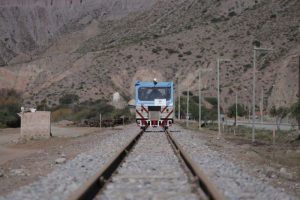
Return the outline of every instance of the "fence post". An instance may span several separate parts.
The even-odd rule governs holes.
[[[276,133],[275,128],[273,128],[273,147],[275,144],[275,139]]]
[[[276,131],[274,127],[273,129],[273,134],[271,135],[273,135],[272,139],[273,137],[272,146],[272,158],[275,159],[275,141]]]
[[[100,130],[102,128],[102,124],[101,126],[102,120],[102,116],[100,112],[99,117],[99,122],[100,120],[99,124]]]

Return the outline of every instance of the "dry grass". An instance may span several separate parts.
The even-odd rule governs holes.
[[[53,113],[52,111],[51,117],[51,121],[55,121],[53,122],[58,121],[64,119],[68,116],[70,116],[72,113],[72,109],[70,108],[59,108],[59,109],[54,111]]]

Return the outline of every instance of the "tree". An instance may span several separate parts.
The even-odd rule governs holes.
[[[37,107],[37,110],[41,111],[42,109],[43,111],[50,110],[50,107],[49,109],[47,99],[43,99],[40,103],[41,104],[37,105],[36,109]]]
[[[21,104],[22,101],[21,94],[16,91],[17,90],[9,89],[1,89],[0,92],[0,127],[19,127],[20,125],[20,117],[16,113],[20,112]]]
[[[299,123],[300,117],[300,99],[299,101],[293,104],[290,109],[291,115],[291,117],[296,119],[298,122]],[[300,124],[299,124],[298,125],[298,129],[300,128],[299,126]]]
[[[207,122],[207,120],[209,120],[213,121],[217,120],[217,107],[216,105],[209,109],[204,106],[201,106],[201,119]],[[199,101],[198,103],[199,96],[193,96],[190,98],[189,107],[189,113],[191,118],[197,120],[199,119]],[[181,103],[180,108],[181,116],[185,116],[186,114],[186,96],[181,96],[181,100],[180,100]],[[179,101],[176,101],[176,116],[178,116],[178,103]],[[214,100],[213,97],[212,99]]]
[[[237,108],[237,115],[240,117],[244,116],[248,113],[247,112],[244,107],[245,106],[240,105],[242,104],[237,104],[237,107],[236,104],[232,104],[228,109],[227,116],[231,118],[234,117],[235,119],[234,125],[236,125],[236,106]]]
[[[65,105],[74,104],[72,103],[78,102],[79,98],[79,96],[75,94],[66,94],[60,98],[59,101],[60,104]]]
[[[280,125],[282,121],[282,119],[286,117],[289,114],[290,110],[286,107],[281,106],[277,108],[273,105],[270,110],[269,113],[271,116],[276,118],[276,122],[277,130],[280,130]]]

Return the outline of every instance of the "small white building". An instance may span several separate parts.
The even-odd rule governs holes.
[[[21,118],[21,137],[24,138],[29,139],[34,138],[32,139],[43,138],[50,138],[51,134],[51,112],[47,111],[34,111],[36,112],[32,112],[18,113]]]

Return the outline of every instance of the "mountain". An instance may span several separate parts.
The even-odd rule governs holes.
[[[174,80],[181,91],[187,91],[188,85],[196,96],[198,90],[199,68],[202,72],[201,85],[204,96],[216,97],[216,61],[218,57],[232,59],[227,63],[222,62],[220,70],[221,98],[223,107],[227,107],[234,102],[236,91],[238,95],[238,100],[247,106],[251,101],[252,96],[253,56],[253,46],[273,48],[271,52],[257,52],[256,90],[257,102],[261,101],[261,94],[264,93],[264,107],[287,105],[297,101],[299,60],[295,55],[300,55],[300,30],[299,26],[300,16],[300,2],[296,0],[280,0],[276,1],[266,0],[210,0],[171,0],[167,1],[157,0],[51,0],[7,0],[0,3],[0,70],[0,87],[14,88],[23,92],[26,105],[34,105],[47,98],[49,105],[57,104],[59,98],[66,93],[78,94],[81,101],[100,98],[109,99],[116,90],[127,98],[132,98],[135,80],[151,80],[155,77],[159,80]]]

